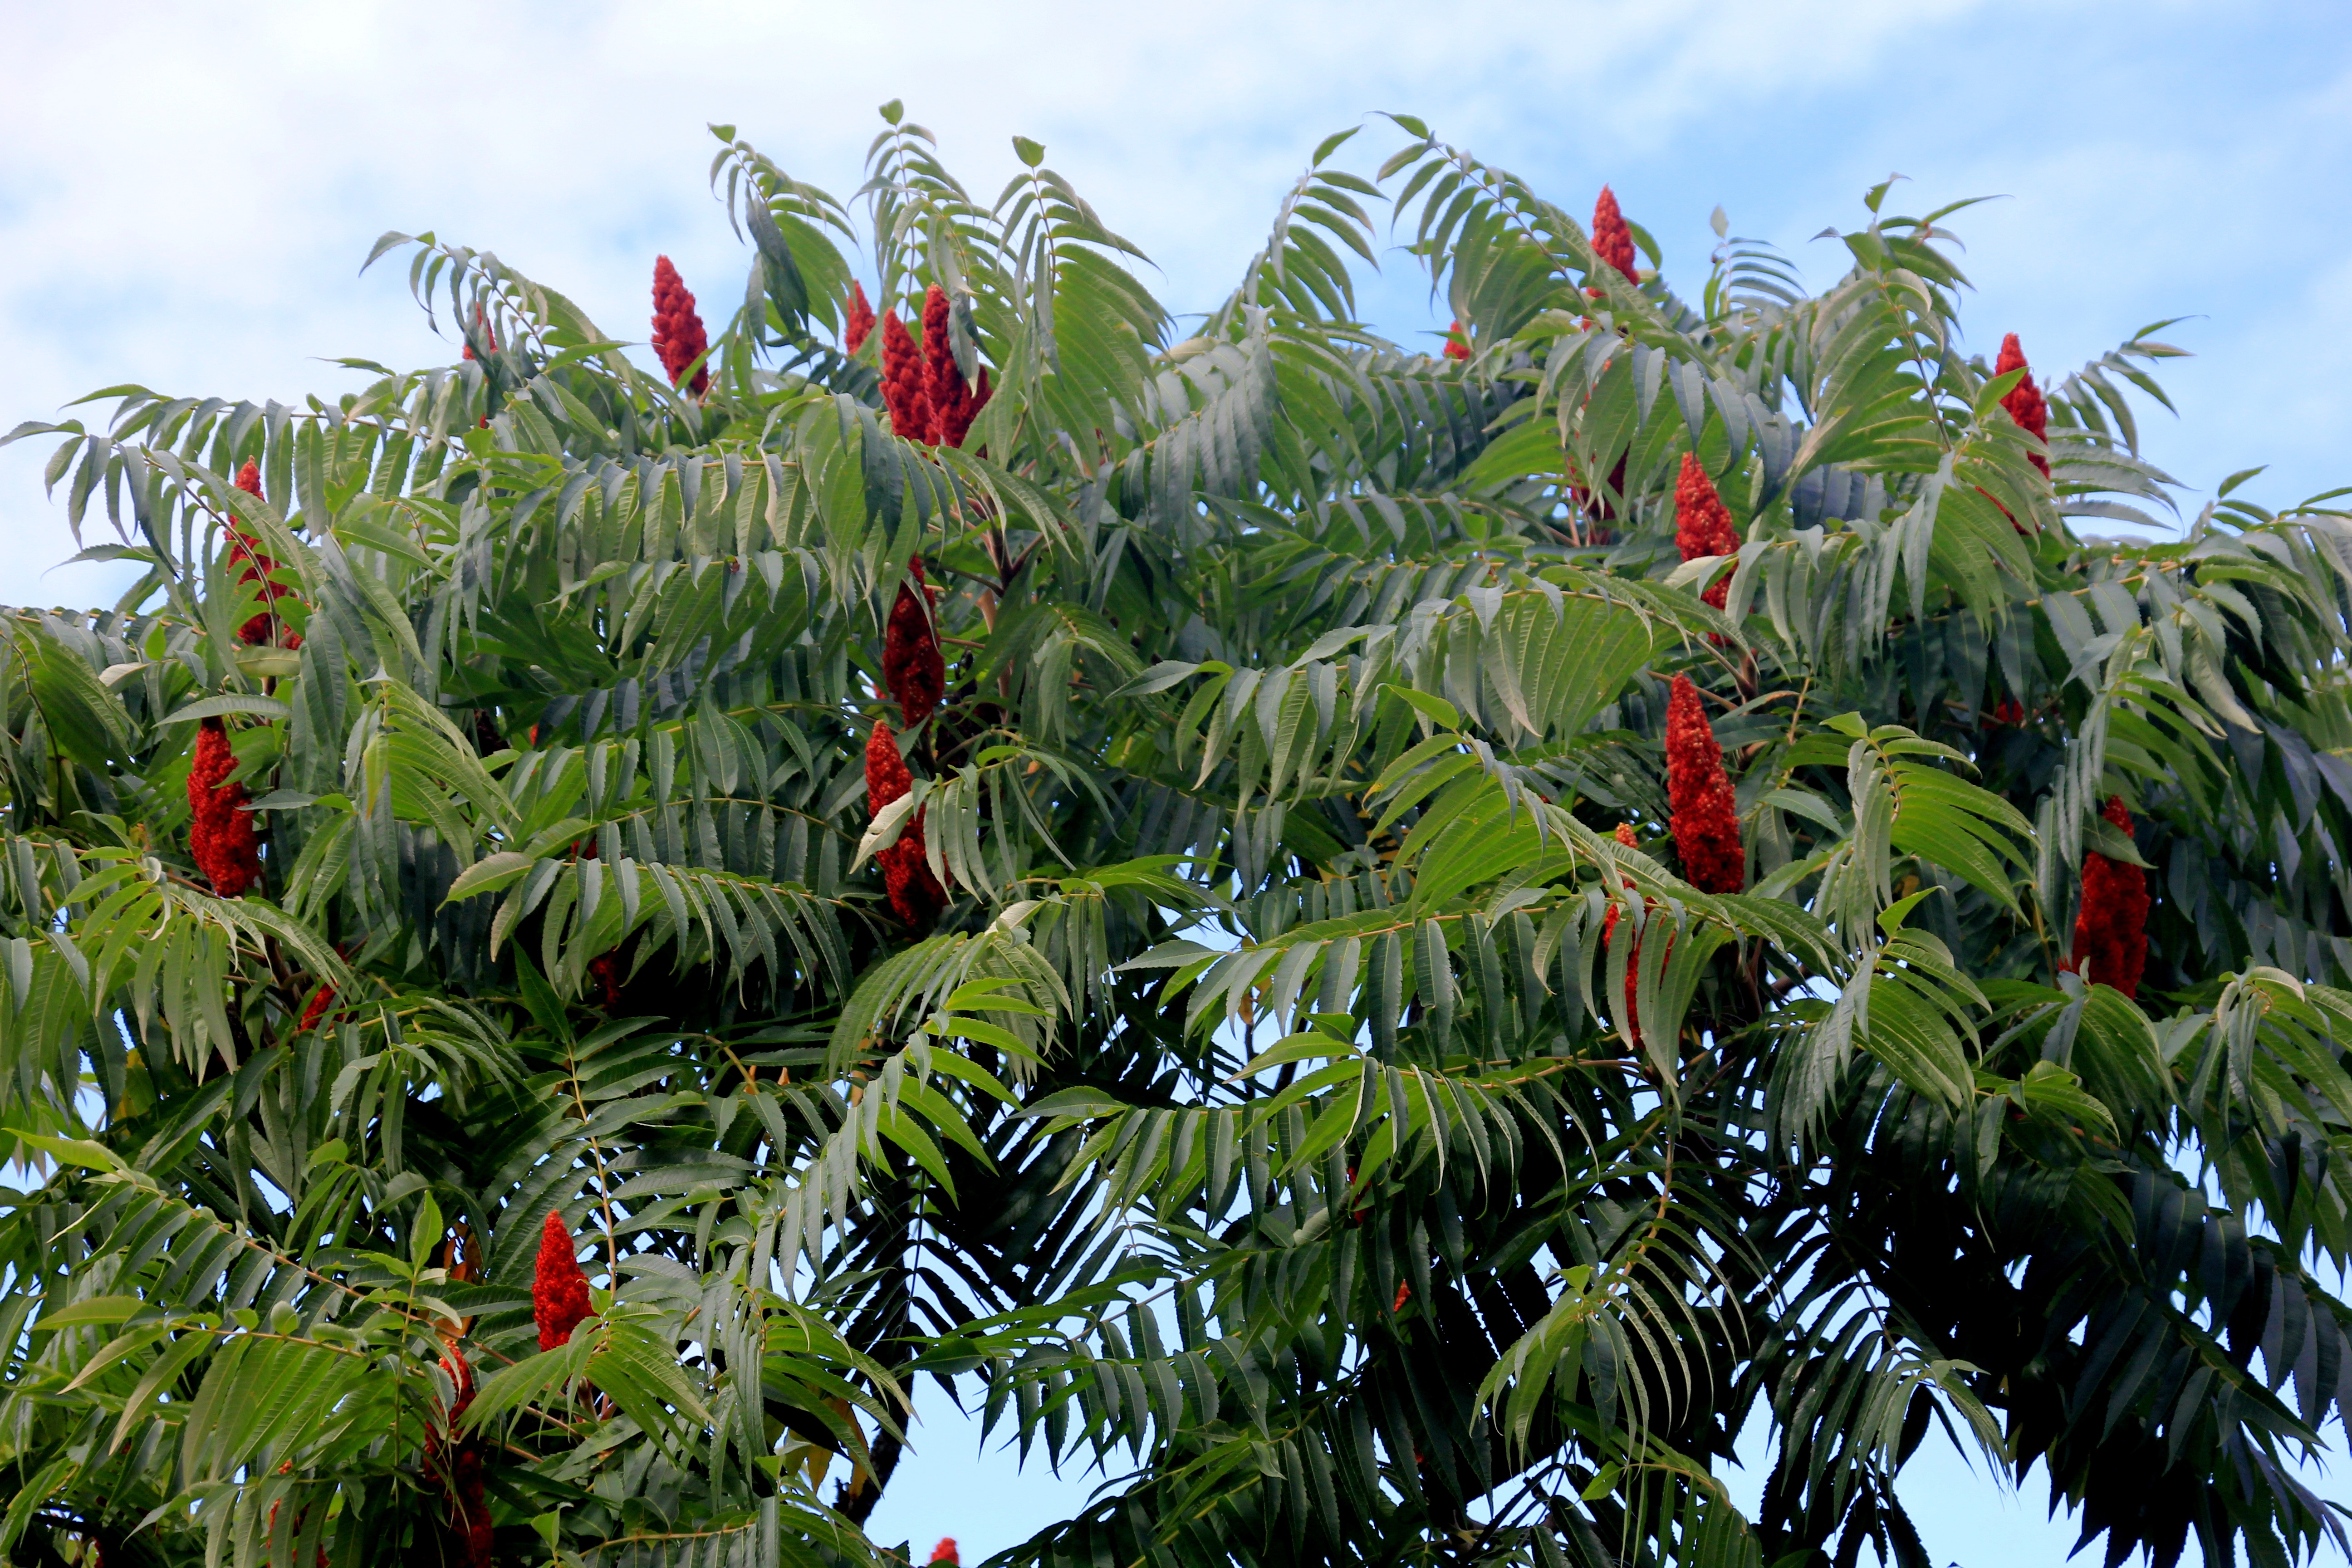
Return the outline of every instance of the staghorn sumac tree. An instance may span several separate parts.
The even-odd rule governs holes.
[[[721,128],[713,180],[750,255],[743,308],[710,325],[662,260],[652,375],[572,300],[482,251],[393,234],[417,299],[464,352],[299,407],[118,388],[110,423],[37,425],[76,527],[101,512],[144,576],[111,610],[12,613],[0,643],[0,1128],[31,1177],[0,1219],[0,1547],[20,1563],[872,1563],[907,1552],[866,1539],[926,1385],[972,1403],[1036,1465],[1103,1465],[1105,1490],[1001,1562],[1076,1563],[1923,1563],[1894,1480],[1938,1429],[2049,1485],[2110,1558],[2289,1561],[2343,1537],[2295,1471],[2347,1396],[2346,1148],[2352,525],[2323,498],[2273,515],[2224,492],[2184,522],[2134,423],[2167,347],[2146,332],[2062,375],[1967,351],[1946,210],[1901,218],[1870,191],[1843,275],[1813,295],[1761,244],[1668,260],[1604,192],[1592,227],[1414,122],[1369,175],[1320,145],[1233,293],[1184,336],[1118,237],[1027,141],[1000,196],[971,195],[891,105],[859,216]],[[1350,268],[1402,231],[1456,322],[1435,354],[1400,348],[1359,321]],[[1751,1420],[1775,1437],[1761,1508],[1743,1516],[1719,1474]]]

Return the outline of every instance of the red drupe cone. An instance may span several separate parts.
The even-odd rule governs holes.
[[[894,433],[906,439],[930,443],[933,422],[929,405],[920,350],[895,311],[886,311],[882,318],[883,347],[883,395]]]
[[[331,1007],[336,994],[333,985],[321,984],[314,992],[308,1003],[298,1025],[298,1033],[307,1033],[318,1026],[327,1016]]]
[[[1676,675],[1671,688],[1665,741],[1672,828],[1687,881],[1709,893],[1737,893],[1745,884],[1745,859],[1734,791],[1696,689],[1686,675]]]
[[[261,541],[239,528],[235,516],[228,519],[228,555],[245,567],[237,575],[239,583],[260,583],[265,595],[270,586],[268,576],[278,570],[278,563],[261,552]],[[261,464],[245,458],[245,467],[237,470],[237,487],[248,496],[261,495]]]
[[[1623,990],[1629,1033],[1636,1046],[1641,1040],[1637,1005],[1640,944],[1637,933],[1629,952]],[[1620,915],[1619,906],[1612,901],[1604,915],[1602,943],[1604,951],[1609,950]],[[1630,824],[1621,822],[1612,832],[1616,841],[1626,847],[1638,848],[1637,836]],[[1623,885],[1630,889],[1635,885],[1628,878]]]
[[[201,721],[186,789],[193,816],[189,837],[192,858],[220,897],[239,897],[260,878],[262,869],[250,812],[240,809],[247,798],[242,783],[226,782],[236,764],[231,742],[220,720],[211,717]]]
[[[918,928],[928,927],[946,900],[945,891],[929,867],[922,810],[918,810],[897,843],[877,856],[883,868],[886,889],[894,912],[906,923]]]
[[[972,423],[988,400],[992,391],[985,368],[980,370],[976,387],[966,383],[953,356],[950,321],[951,305],[943,290],[934,286],[926,292],[922,349],[925,360],[925,390],[932,421],[931,440],[936,444],[961,448]]]
[[[885,721],[877,721],[866,745],[865,763],[870,819],[911,790],[911,773],[898,749],[895,734]]]
[[[919,809],[902,828],[898,842],[877,852],[876,857],[893,910],[906,924],[927,927],[946,900],[945,891],[929,868],[923,832],[923,812]],[[886,721],[877,719],[867,743],[866,763],[870,819],[911,791],[911,774],[897,747],[896,737]]]
[[[709,345],[704,323],[697,311],[695,300],[667,255],[660,255],[655,263],[653,290],[652,343],[674,385],[678,385],[687,367],[705,353]],[[706,393],[709,382],[707,366],[696,366],[689,390],[698,398]]]
[[[845,353],[853,355],[858,353],[875,327],[877,319],[860,282],[853,280],[852,292],[846,303],[845,323],[842,341]]]
[[[2147,945],[2146,925],[2150,901],[2147,874],[2140,867],[2113,860],[2094,851],[2085,853],[2071,967],[2094,984],[2104,984],[2135,999],[2145,970]],[[2103,813],[2106,819],[2129,836],[2133,821],[2119,796],[2111,796]]]
[[[902,709],[902,727],[910,728],[925,721],[944,699],[944,661],[929,607],[940,591],[926,584],[920,559],[909,558],[908,568],[912,582],[901,584],[887,625],[882,664],[887,689]]]
[[[1685,562],[1703,557],[1735,555],[1741,542],[1727,510],[1706,470],[1692,453],[1683,455],[1675,492],[1677,547]],[[1718,609],[1726,607],[1730,578],[1727,573],[1701,594],[1703,601]]]
[[[1635,268],[1635,247],[1632,234],[1611,188],[1604,184],[1596,203],[1591,228],[1591,243],[1601,259],[1615,268],[1629,282],[1638,285],[1639,279]]]
[[[543,1221],[541,1240],[537,1258],[532,1299],[541,1351],[549,1351],[566,1344],[579,1323],[593,1314],[587,1280],[578,1263],[572,1237],[558,1212],[551,1211]]]
[[[960,1556],[955,1538],[948,1537],[940,1540],[934,1548],[929,1560],[929,1563],[938,1564],[960,1565]]]
[[[1461,362],[1468,362],[1472,354],[1464,323],[1458,318],[1453,321],[1448,332],[1444,352],[1446,358]]]
[[[601,1006],[609,1013],[617,1009],[621,999],[621,968],[619,955],[614,952],[593,958],[587,967],[589,977],[598,984]]]
[[[953,356],[950,321],[951,305],[944,290],[935,284],[927,289],[923,312],[923,351],[925,364],[925,390],[932,421],[930,442],[960,447],[962,429],[968,428],[970,416],[965,411],[971,394]]]
[[[231,518],[230,546],[233,560],[242,563],[238,582],[257,584],[267,608],[241,624],[237,633],[239,640],[251,646],[276,642],[291,650],[301,647],[301,635],[284,626],[278,606],[292,595],[275,579],[280,564],[262,552],[259,542],[236,525],[237,519]],[[235,478],[236,487],[257,498],[264,496],[257,462],[247,458]]]
[[[488,349],[495,352],[499,346],[494,334],[487,325],[485,310],[478,305],[476,315],[478,331]],[[462,358],[467,361],[474,361],[477,357],[470,342],[467,342],[462,352]]]
[[[2046,446],[2048,414],[2047,402],[2029,371],[2001,399],[2003,408],[2037,442]],[[1996,377],[2027,366],[2017,334],[2009,333],[2004,338],[1994,373]],[[2028,454],[2031,461],[2046,478],[2051,473],[2045,452],[2035,449]]]
[[[955,418],[945,426],[943,435],[948,445],[961,447],[971,427],[991,399],[993,393],[988,370],[984,365],[980,368],[977,382],[958,408]]]

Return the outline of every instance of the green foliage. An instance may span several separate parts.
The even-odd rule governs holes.
[[[1420,126],[1370,178],[1315,154],[1233,294],[1184,338],[1118,237],[1031,143],[992,202],[967,193],[894,103],[872,148],[865,220],[722,129],[711,178],[751,257],[699,401],[638,370],[575,304],[484,252],[392,234],[416,297],[471,354],[295,408],[113,387],[109,423],[38,426],[76,529],[102,513],[142,578],[111,610],[8,614],[0,646],[0,1133],[28,1177],[0,1221],[0,1551],[25,1563],[466,1562],[464,1467],[478,1463],[498,1559],[603,1564],[880,1561],[862,1527],[897,1469],[926,1379],[974,1405],[1034,1464],[1104,1466],[1097,1499],[1005,1563],[1926,1563],[1893,1483],[1933,1428],[2050,1486],[2109,1558],[2294,1561],[2345,1535],[2294,1471],[2352,1397],[2352,1313],[2319,1283],[2348,1260],[2352,1000],[2351,520],[2320,498],[2278,516],[2226,495],[2158,543],[2081,531],[2168,513],[2173,487],[2138,454],[2130,390],[2158,398],[2154,327],[2050,387],[2049,476],[1960,332],[1948,210],[1898,218],[1873,190],[1843,276],[1811,295],[1769,246],[1727,237],[1693,301],[1600,262],[1574,218]],[[884,307],[948,290],[952,358],[997,389],[960,451],[891,433],[877,355],[832,343],[862,235]],[[870,830],[863,798],[885,621],[912,556],[940,583],[948,705],[901,737],[916,795]],[[1667,681],[1697,681],[1733,771],[1750,877],[1728,895],[1679,879],[1662,752]],[[207,718],[228,729],[267,871],[243,899],[215,898],[187,852],[190,749]],[[2087,851],[2149,868],[2151,956],[2137,1000],[2067,967]],[[1466,363],[1405,352],[1358,322],[1351,268],[1404,233],[1475,349]],[[596,1316],[542,1352],[530,1289],[549,1212],[587,1249]],[[1672,490],[1685,453],[1715,478],[1743,539],[1733,560],[1678,560]],[[947,909],[922,930],[894,916],[873,861],[919,811]],[[1751,1419],[1775,1436],[1761,1508],[1743,1517],[1721,1475]],[[279,566],[273,604],[230,553],[232,521]],[[252,647],[238,629],[271,606],[299,636]]]

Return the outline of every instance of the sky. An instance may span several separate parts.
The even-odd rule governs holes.
[[[1340,162],[1368,174],[1400,138],[1376,113],[1404,110],[1580,214],[1604,180],[1663,246],[1669,281],[1696,293],[1719,202],[1737,233],[1779,243],[1817,287],[1843,269],[1824,226],[1858,227],[1866,186],[1900,173],[1895,211],[1991,196],[1950,222],[1968,244],[1969,346],[1990,355],[2014,330],[2045,382],[2162,318],[2185,317],[2160,335],[2196,355],[2162,371],[2180,416],[2148,409],[2144,439],[2191,517],[2225,475],[2269,465],[2241,494],[2275,508],[2352,480],[2352,257],[2340,243],[2342,194],[2352,189],[2352,11],[2335,4],[2183,0],[1456,0],[1449,5],[1204,0],[1176,5],[717,3],[120,5],[0,3],[0,429],[116,383],[254,400],[357,390],[340,355],[407,367],[446,360],[394,263],[358,272],[379,233],[434,229],[564,290],[614,336],[644,336],[652,255],[667,253],[717,319],[740,294],[745,255],[707,184],[713,121],[731,123],[782,165],[847,199],[885,100],[901,98],[971,191],[992,195],[1015,167],[1009,138],[1024,133],[1159,269],[1146,278],[1174,310],[1213,306],[1264,237],[1276,202],[1326,132],[1369,124]],[[931,1437],[877,1519],[889,1539],[960,1535],[969,1563],[1019,1538],[1085,1489],[987,1458],[949,1410],[926,1410]],[[1906,1479],[1937,1563],[2059,1563],[2074,1531],[2043,1521],[2043,1488],[2015,1497],[1931,1450]],[[39,481],[49,441],[0,450],[0,604],[102,604],[128,582],[121,565],[58,565],[78,548]],[[1391,251],[1362,297],[1374,325],[1406,342],[1444,325],[1411,258]]]

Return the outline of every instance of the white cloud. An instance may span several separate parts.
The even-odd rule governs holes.
[[[47,7],[0,0],[22,66],[0,114],[0,415],[44,418],[73,395],[116,381],[281,400],[352,384],[330,354],[420,363],[440,353],[392,266],[354,278],[368,244],[385,227],[432,227],[562,287],[616,334],[642,334],[651,254],[667,250],[716,314],[740,284],[742,254],[705,188],[709,120],[730,121],[784,164],[846,196],[884,98],[902,95],[976,194],[990,197],[1013,167],[1007,138],[1024,132],[1166,270],[1156,285],[1177,308],[1207,303],[1250,250],[1317,137],[1385,108],[1423,113],[1444,133],[1580,203],[1608,176],[1689,268],[1705,248],[1704,214],[1718,198],[1790,238],[1854,215],[1853,193],[1889,166],[1921,175],[1921,190],[2011,189],[2021,202],[1971,218],[1990,304],[2010,297],[2000,265],[2028,208],[2059,226],[2124,206],[2115,227],[2071,230],[2046,274],[2084,296],[2076,319],[2199,275],[2209,247],[2148,216],[2182,211],[2158,193],[2186,176],[2267,192],[2286,177],[2261,163],[2284,105],[2258,102],[2214,147],[2184,148],[2177,123],[2122,116],[2095,135],[2072,107],[2085,65],[2049,41],[2065,27],[2087,37],[2126,14],[2120,4],[2079,7],[2063,18],[2018,0],[1792,0],[1265,5],[1223,0],[1178,8],[1052,5],[299,5]],[[38,451],[0,452],[0,510],[16,547],[0,565],[0,602],[97,595],[106,569],[34,574],[69,550],[58,511],[38,497]],[[1374,296],[1393,331],[1416,329],[1421,290],[1394,276]],[[2186,38],[2211,7],[2132,7]],[[2030,136],[2035,117],[2074,130],[2054,152]]]

